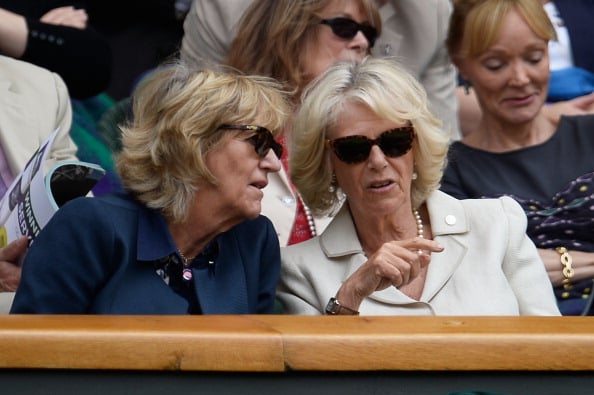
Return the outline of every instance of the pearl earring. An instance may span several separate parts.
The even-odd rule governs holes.
[[[331,179],[330,186],[329,184],[328,190],[330,193],[334,193],[336,190],[336,185],[337,183],[335,174],[333,172]]]
[[[418,175],[416,171],[415,170],[412,174],[412,180],[416,180],[418,177]]]

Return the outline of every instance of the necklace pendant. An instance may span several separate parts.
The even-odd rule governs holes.
[[[191,281],[193,277],[193,276],[192,272],[190,268],[184,268],[182,272],[182,277],[184,281]]]

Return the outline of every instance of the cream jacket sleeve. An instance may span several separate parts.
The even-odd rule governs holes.
[[[0,56],[0,143],[13,175],[17,175],[21,172],[32,155],[47,139],[52,132],[58,128],[59,132],[53,144],[45,168],[51,167],[56,161],[76,159],[77,148],[70,136],[70,130],[72,122],[72,109],[68,91],[62,79],[56,74],[40,67],[4,56]]]
[[[77,147],[70,137],[70,130],[72,122],[72,110],[68,91],[62,79],[56,74],[40,67],[18,60],[0,55],[0,143],[6,159],[13,175],[17,176],[23,169],[33,154],[47,139],[52,132],[59,127],[59,132],[55,139],[45,165],[46,170],[53,166],[56,161],[65,160],[76,160]],[[0,293],[0,313],[8,313],[14,294],[13,292]]]

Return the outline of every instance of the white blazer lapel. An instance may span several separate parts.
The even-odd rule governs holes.
[[[469,229],[464,208],[459,201],[440,191],[436,191],[430,195],[427,201],[427,205],[430,217],[432,231],[434,240],[439,242],[445,248],[442,252],[432,254],[421,300],[429,302],[435,295],[447,282],[455,272],[462,261],[468,249],[463,237],[458,237],[467,233]]]
[[[334,258],[358,253],[363,255],[363,250],[357,235],[353,220],[350,214],[347,203],[345,203],[328,226],[326,230],[320,237],[320,245],[325,255],[330,258]]]
[[[463,207],[459,201],[439,191],[431,194],[427,202],[434,239],[444,246],[444,252],[432,254],[422,295],[419,301],[414,300],[393,287],[374,293],[368,297],[383,303],[404,305],[422,302],[428,303],[447,282],[456,271],[468,249],[462,237],[457,236],[468,233],[468,225]]]

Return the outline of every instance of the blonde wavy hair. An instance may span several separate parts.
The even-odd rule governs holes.
[[[418,178],[412,182],[411,197],[413,207],[419,207],[426,199],[431,192],[439,188],[446,161],[450,135],[441,128],[441,122],[429,112],[426,93],[415,78],[393,60],[368,57],[359,64],[349,62],[337,63],[311,83],[303,95],[302,102],[296,116],[293,130],[290,160],[291,178],[301,194],[304,201],[315,214],[326,214],[337,208],[342,199],[340,190],[332,187],[333,171],[330,158],[331,150],[326,148],[325,143],[328,133],[335,125],[347,103],[360,103],[366,105],[380,118],[402,124],[409,123],[414,127],[415,135],[412,149]]]
[[[224,135],[238,131],[220,130],[222,124],[253,123],[256,119],[276,136],[283,129],[289,112],[288,95],[275,80],[266,77],[244,75],[231,70],[219,69],[197,69],[180,62],[160,67],[143,81],[134,94],[133,109],[133,119],[130,124],[121,126],[123,148],[117,159],[117,169],[125,189],[138,200],[150,208],[160,210],[165,217],[176,222],[183,220],[194,198],[197,180],[203,179],[216,185],[217,181],[207,167],[205,161],[206,154],[223,140]]]

